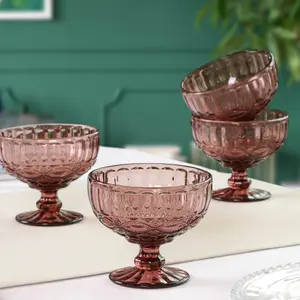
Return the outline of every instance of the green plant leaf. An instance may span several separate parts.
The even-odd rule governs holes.
[[[21,8],[25,6],[26,2],[26,0],[10,0],[11,3],[13,7],[17,8]]]
[[[254,13],[248,13],[246,14],[241,14],[239,18],[239,20],[243,23],[255,22],[259,20],[259,17]]]
[[[203,20],[205,17],[213,7],[212,2],[209,2],[207,3],[198,11],[196,19],[196,27],[199,27],[203,21]]]
[[[272,30],[273,34],[282,39],[289,40],[295,40],[297,37],[297,33],[290,30],[286,28],[278,27],[274,27]]]
[[[224,37],[220,43],[220,47],[221,47],[227,44],[233,37],[237,31],[238,27],[238,26],[236,22],[227,32]]]
[[[271,10],[269,13],[268,21],[271,22],[273,22],[279,19],[281,15],[281,11],[280,10],[275,8],[276,9]]]
[[[245,43],[245,39],[244,35],[240,34],[239,35],[235,35],[228,39],[226,43],[223,44],[218,46],[217,48],[213,53],[213,55],[216,57],[225,54],[229,52],[233,52],[238,51],[242,49]]]
[[[281,56],[280,49],[278,45],[278,42],[276,38],[272,33],[273,32],[269,32],[267,36],[267,40],[268,46],[269,51],[273,54],[277,64],[279,66],[281,62]]]
[[[219,14],[217,10],[214,10],[212,13],[210,20],[213,26],[216,28],[218,27],[219,19]]]
[[[289,15],[289,19],[292,20],[297,16],[297,13],[299,13],[300,7],[300,0],[293,0],[295,1],[291,8]]]
[[[227,1],[225,0],[218,0],[217,4],[217,8],[219,12],[220,17],[223,19],[225,19],[227,15]]]
[[[300,60],[299,49],[297,49],[295,45],[291,44],[290,44],[286,46],[288,58],[288,65],[291,73],[294,80],[299,81],[300,81]]]
[[[260,49],[263,48],[268,48],[274,55],[278,64],[282,65],[283,63],[287,66],[292,79],[300,82],[300,0],[263,0],[259,1],[255,0],[205,0],[205,3],[212,3],[211,7],[199,12],[197,16],[201,23],[205,16],[210,16],[210,20],[214,27],[225,32],[222,39],[220,41],[215,53],[221,53],[238,50],[243,47]]]
[[[261,42],[260,35],[256,34],[252,28],[248,27],[246,29],[246,34],[245,39],[248,35],[247,44],[249,44],[252,49],[257,49],[262,48]]]
[[[275,7],[275,2],[277,1],[278,3],[278,0],[263,0],[265,1],[260,1],[262,2],[257,5],[258,6],[260,10],[265,10],[269,11],[271,9]]]
[[[250,2],[245,1],[241,1],[236,7],[236,14],[239,21],[244,23],[252,22],[256,20],[258,20],[258,14],[251,10],[249,3]]]

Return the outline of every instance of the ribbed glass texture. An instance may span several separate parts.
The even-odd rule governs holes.
[[[164,259],[159,253],[159,245],[172,241],[174,237],[182,234],[199,223],[206,213],[211,200],[212,186],[212,176],[207,172],[198,168],[179,165],[165,164],[129,164],[101,168],[90,173],[88,188],[89,196],[93,211],[102,224],[123,236],[130,242],[140,244],[140,252],[135,261],[135,267],[130,267],[117,270],[111,273],[110,277],[112,281],[121,285],[144,288],[154,288],[172,286],[186,282],[189,277],[188,273],[180,269],[164,267]]]
[[[260,162],[267,158],[282,147],[287,136],[288,130],[288,115],[284,112],[277,110],[265,110],[256,115],[255,120],[237,122],[209,120],[192,116],[191,120],[193,137],[196,144],[206,155],[214,159],[226,167],[232,169],[232,176],[228,181],[229,187],[224,189],[218,190],[213,192],[213,198],[218,200],[234,202],[243,202],[264,200],[269,198],[271,195],[268,191],[253,189],[249,189],[251,182],[247,176],[247,169],[254,167]]]
[[[265,110],[255,117],[255,121],[239,122],[213,121],[192,117],[192,129],[194,140],[198,147],[202,149],[205,154],[215,159],[221,163],[226,167],[238,170],[245,169],[256,166],[262,160],[267,158],[282,146],[286,138],[288,130],[288,117],[286,113],[278,110]]]
[[[278,74],[276,64],[274,58],[269,52],[264,50],[254,51],[246,51],[236,52],[209,63],[190,73],[183,81],[181,85],[181,89],[185,102],[193,114],[199,117],[216,120],[223,120],[236,121],[240,120],[244,121],[253,119],[256,114],[266,107],[274,95],[278,87]]]
[[[72,182],[88,171],[96,161],[99,147],[99,133],[96,128],[84,125],[68,124],[37,124],[7,128],[0,130],[0,160],[4,168],[9,174],[26,183],[32,188],[40,190],[42,195],[37,204],[38,210],[32,212],[19,214],[16,218],[19,222],[30,225],[49,226],[65,225],[77,222],[82,219],[82,214],[60,210],[62,205],[57,196],[57,190],[67,186]]]
[[[7,128],[0,131],[0,160],[7,172],[12,175],[34,187],[40,187],[59,186],[64,185],[86,173],[95,162],[97,156],[99,144],[99,135],[97,130],[93,127],[83,125],[55,124],[44,124]]]

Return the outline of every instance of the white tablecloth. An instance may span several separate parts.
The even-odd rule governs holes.
[[[120,297],[124,299],[140,299],[141,295],[145,299],[152,299],[156,297],[170,299],[180,299],[185,296],[196,296],[205,299],[229,299],[229,292],[235,280],[248,273],[267,266],[282,263],[298,260],[299,247],[294,247],[246,254],[193,262],[180,265],[191,273],[192,279],[188,284],[173,289],[152,291],[143,291],[121,288],[110,283],[106,275],[39,285],[6,289],[1,291],[0,299],[65,299],[94,299],[107,295],[108,299],[116,299]],[[243,228],[246,228],[248,236],[243,236],[244,239],[251,239],[256,242],[255,234],[251,234],[251,230],[260,233],[259,241],[261,245],[257,249],[268,248],[270,234],[273,240],[272,244],[275,248],[274,241],[277,246],[298,244],[300,240],[297,233],[297,228],[293,228],[289,220],[297,222],[298,194],[292,194],[289,189],[257,181],[253,181],[256,187],[265,187],[273,192],[273,199],[259,203],[261,209],[252,210],[253,220],[248,220]],[[94,168],[111,164],[139,162],[176,162],[131,150],[100,147],[99,159]],[[0,182],[0,189],[5,200],[4,194],[29,189],[26,185],[13,181]],[[237,221],[236,227],[237,231],[246,219],[240,216],[240,212],[244,212],[244,216],[247,216],[247,204],[231,204]],[[216,187],[225,184],[228,174],[211,171],[214,177],[218,178]],[[270,224],[265,224],[267,228],[255,228],[255,224],[276,213],[276,208],[278,219],[278,225],[275,218],[268,218]],[[225,215],[217,217],[222,227],[231,220]],[[239,239],[233,234],[230,241],[223,235],[224,243],[229,242],[238,243]],[[288,237],[288,243],[281,243],[280,238],[276,241],[277,233],[279,237],[285,236],[285,231]],[[11,267],[15,272],[19,272],[18,266],[12,263]],[[43,269],[41,260],[37,262],[43,272],[47,273],[47,269]],[[31,269],[21,270],[30,276]],[[284,200],[287,194],[290,195],[286,206]],[[10,245],[4,243],[2,246],[9,250]],[[77,181],[82,182],[86,180],[86,175]],[[49,258],[55,264],[55,255]],[[268,235],[264,239],[260,231]],[[268,205],[273,203],[273,208],[268,209]],[[219,256],[216,252],[210,256]],[[278,231],[272,232],[273,226]],[[235,253],[232,249],[227,253]],[[88,251],[81,255],[89,255]],[[283,217],[279,214],[283,211]],[[59,248],[56,254],[59,255]],[[228,205],[219,203],[218,205]],[[253,206],[258,204],[248,204]]]

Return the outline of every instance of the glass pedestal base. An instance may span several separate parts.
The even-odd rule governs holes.
[[[233,189],[228,187],[223,189],[215,190],[213,193],[213,199],[221,201],[232,202],[252,202],[266,200],[270,198],[271,194],[267,191],[262,190],[258,189]]]
[[[16,220],[21,223],[26,225],[37,226],[60,226],[73,224],[79,222],[83,219],[83,215],[79,213],[71,211],[61,210],[58,212],[48,211],[42,211],[39,210],[35,211],[27,212],[19,214],[16,216]]]
[[[185,271],[180,269],[168,267],[163,267],[159,269],[155,270],[146,270],[140,269],[136,267],[128,267],[126,268],[118,269],[109,274],[109,278],[115,283],[126,287],[137,288],[151,289],[172,287],[183,284],[189,280],[189,274]]]

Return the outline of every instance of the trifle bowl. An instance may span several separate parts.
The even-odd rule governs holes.
[[[213,198],[217,200],[232,202],[248,202],[265,200],[271,197],[270,192],[259,189],[251,188],[251,181],[247,175],[247,169],[255,167],[261,162],[280,149],[283,145],[288,133],[288,114],[279,110],[264,110],[251,121],[236,122],[209,120],[192,116],[191,121],[192,131],[195,143],[206,155],[214,159],[225,167],[232,169],[232,174],[228,181],[228,187],[213,192]]]
[[[83,217],[81,213],[61,209],[62,204],[57,195],[58,190],[65,187],[85,173],[89,171],[96,161],[99,147],[99,131],[94,127],[85,125],[69,124],[38,124],[34,125],[19,126],[7,128],[0,130],[0,161],[7,173],[28,184],[32,188],[41,191],[41,197],[37,203],[38,210],[22,213],[16,216],[16,220],[21,223],[29,225],[42,226],[55,226],[72,224],[81,221]]]
[[[194,116],[202,118],[214,120],[235,121],[245,121],[254,119],[255,115],[257,114],[268,105],[278,88],[278,74],[275,60],[272,54],[266,50],[244,50],[227,55],[209,63],[191,72],[181,83],[181,92],[188,107]]]
[[[88,190],[90,202],[94,213],[101,223],[115,232],[124,237],[130,242],[140,245],[140,251],[135,260],[135,266],[121,268],[110,273],[110,278],[113,282],[123,286],[141,288],[158,288],[171,287],[184,283],[189,279],[189,275],[186,271],[176,268],[164,266],[165,260],[160,254],[159,249],[161,245],[171,242],[175,237],[182,234],[199,223],[206,213],[211,200],[212,186],[212,177],[210,173],[198,168],[172,164],[128,164],[104,167],[90,172],[88,179]]]

